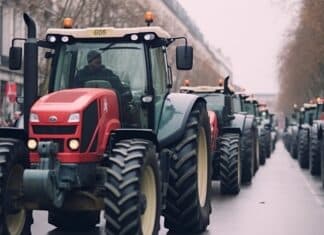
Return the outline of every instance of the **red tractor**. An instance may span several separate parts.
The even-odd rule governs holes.
[[[24,13],[24,19],[28,29],[28,36],[24,44],[24,129],[12,128],[0,129],[0,169],[1,173],[0,190],[0,234],[18,235],[30,232],[33,210],[48,210],[50,223],[62,229],[88,229],[99,223],[99,214],[103,209],[106,222],[106,234],[145,235],[158,234],[161,213],[165,218],[165,226],[172,232],[190,233],[203,231],[207,228],[211,211],[210,198],[211,180],[210,129],[205,100],[195,95],[175,93],[169,93],[172,86],[172,72],[167,60],[167,47],[177,39],[184,39],[186,44],[177,47],[177,69],[191,70],[193,51],[185,38],[172,37],[160,27],[114,28],[86,28],[80,29],[64,28],[48,29],[45,38],[40,40],[36,39],[36,25],[28,15]],[[38,52],[43,53],[42,60],[50,60],[50,67],[47,94],[41,96],[38,90]],[[22,49],[13,45],[10,50],[10,69],[20,69],[22,60]],[[93,72],[92,63],[102,72]]]

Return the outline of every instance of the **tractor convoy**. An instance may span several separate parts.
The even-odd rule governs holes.
[[[309,169],[310,174],[314,176],[320,176],[322,184],[324,188],[324,140],[323,136],[324,132],[324,99],[319,97],[319,98],[311,100],[310,102],[304,104],[298,109],[297,105],[294,105],[292,113],[285,118],[285,127],[283,135],[284,144],[287,150],[293,158],[298,160],[299,166],[303,169]]]
[[[19,70],[23,67],[24,86],[23,91],[23,124],[15,128],[0,128],[0,235],[21,235],[30,234],[33,221],[33,210],[48,210],[48,222],[63,230],[88,230],[99,224],[101,211],[105,217],[105,234],[144,235],[158,234],[160,227],[160,217],[164,215],[164,226],[172,232],[184,234],[205,231],[210,222],[212,180],[219,180],[222,193],[235,195],[239,193],[241,184],[250,184],[260,165],[264,164],[274,148],[274,128],[270,113],[253,98],[237,93],[231,89],[228,78],[218,87],[181,87],[180,92],[171,92],[173,78],[170,64],[167,59],[168,47],[175,41],[183,42],[176,50],[176,64],[178,70],[190,70],[193,65],[193,49],[184,37],[173,37],[160,27],[149,25],[153,22],[152,14],[146,14],[147,27],[123,28],[102,27],[98,28],[72,28],[71,19],[65,19],[63,28],[49,28],[42,39],[36,38],[36,24],[29,15],[24,14],[24,20],[27,27],[27,39],[14,38],[10,50],[9,66],[11,70]],[[310,124],[303,129],[313,133],[314,138],[322,135],[322,124],[303,114],[299,126]],[[50,64],[49,77],[38,78],[41,65]],[[48,87],[40,91],[39,84],[45,80]],[[24,40],[24,48],[15,45],[18,40]],[[317,144],[313,151],[320,151],[318,142],[312,141]],[[313,162],[321,161],[312,155]]]

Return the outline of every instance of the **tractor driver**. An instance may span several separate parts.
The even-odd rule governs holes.
[[[107,88],[111,88],[115,90],[120,101],[121,107],[121,115],[126,122],[129,122],[129,111],[130,103],[132,99],[132,95],[130,89],[130,88],[123,86],[118,76],[111,70],[106,68],[102,63],[100,51],[92,50],[87,53],[87,59],[88,65],[85,65],[82,69],[77,72],[75,79],[76,83],[76,87],[88,87]]]
[[[94,81],[107,81],[110,86],[114,89],[120,94],[124,93],[125,89],[117,75],[103,65],[101,59],[101,55],[98,51],[94,50],[90,50],[87,55],[87,59],[88,65],[84,66],[81,70],[79,70],[76,76],[76,86],[79,87],[87,87],[87,82]]]

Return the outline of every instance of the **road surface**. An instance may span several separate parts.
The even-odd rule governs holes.
[[[293,160],[284,149],[282,142],[279,142],[276,149],[271,158],[267,160],[266,165],[261,167],[253,179],[253,183],[247,186],[243,186],[238,196],[220,196],[219,183],[213,183],[212,196],[212,208],[211,223],[206,232],[200,235],[252,235],[256,234],[261,235],[324,235],[324,191],[321,187],[319,179],[311,176],[306,170],[301,170],[298,165],[296,160]],[[34,211],[34,217],[35,221],[32,227],[32,235],[103,235],[103,222],[94,232],[78,233],[69,233],[57,231],[55,228],[47,223],[47,212]],[[166,229],[162,227],[159,234],[164,235],[168,234]]]

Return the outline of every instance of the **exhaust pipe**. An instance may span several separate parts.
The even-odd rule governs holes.
[[[30,112],[31,107],[38,95],[38,49],[36,35],[36,25],[34,21],[28,14],[24,13],[23,16],[25,23],[27,27],[27,33],[28,37],[24,45],[24,104],[24,109],[23,107],[24,115],[24,129],[28,135],[28,128]]]

